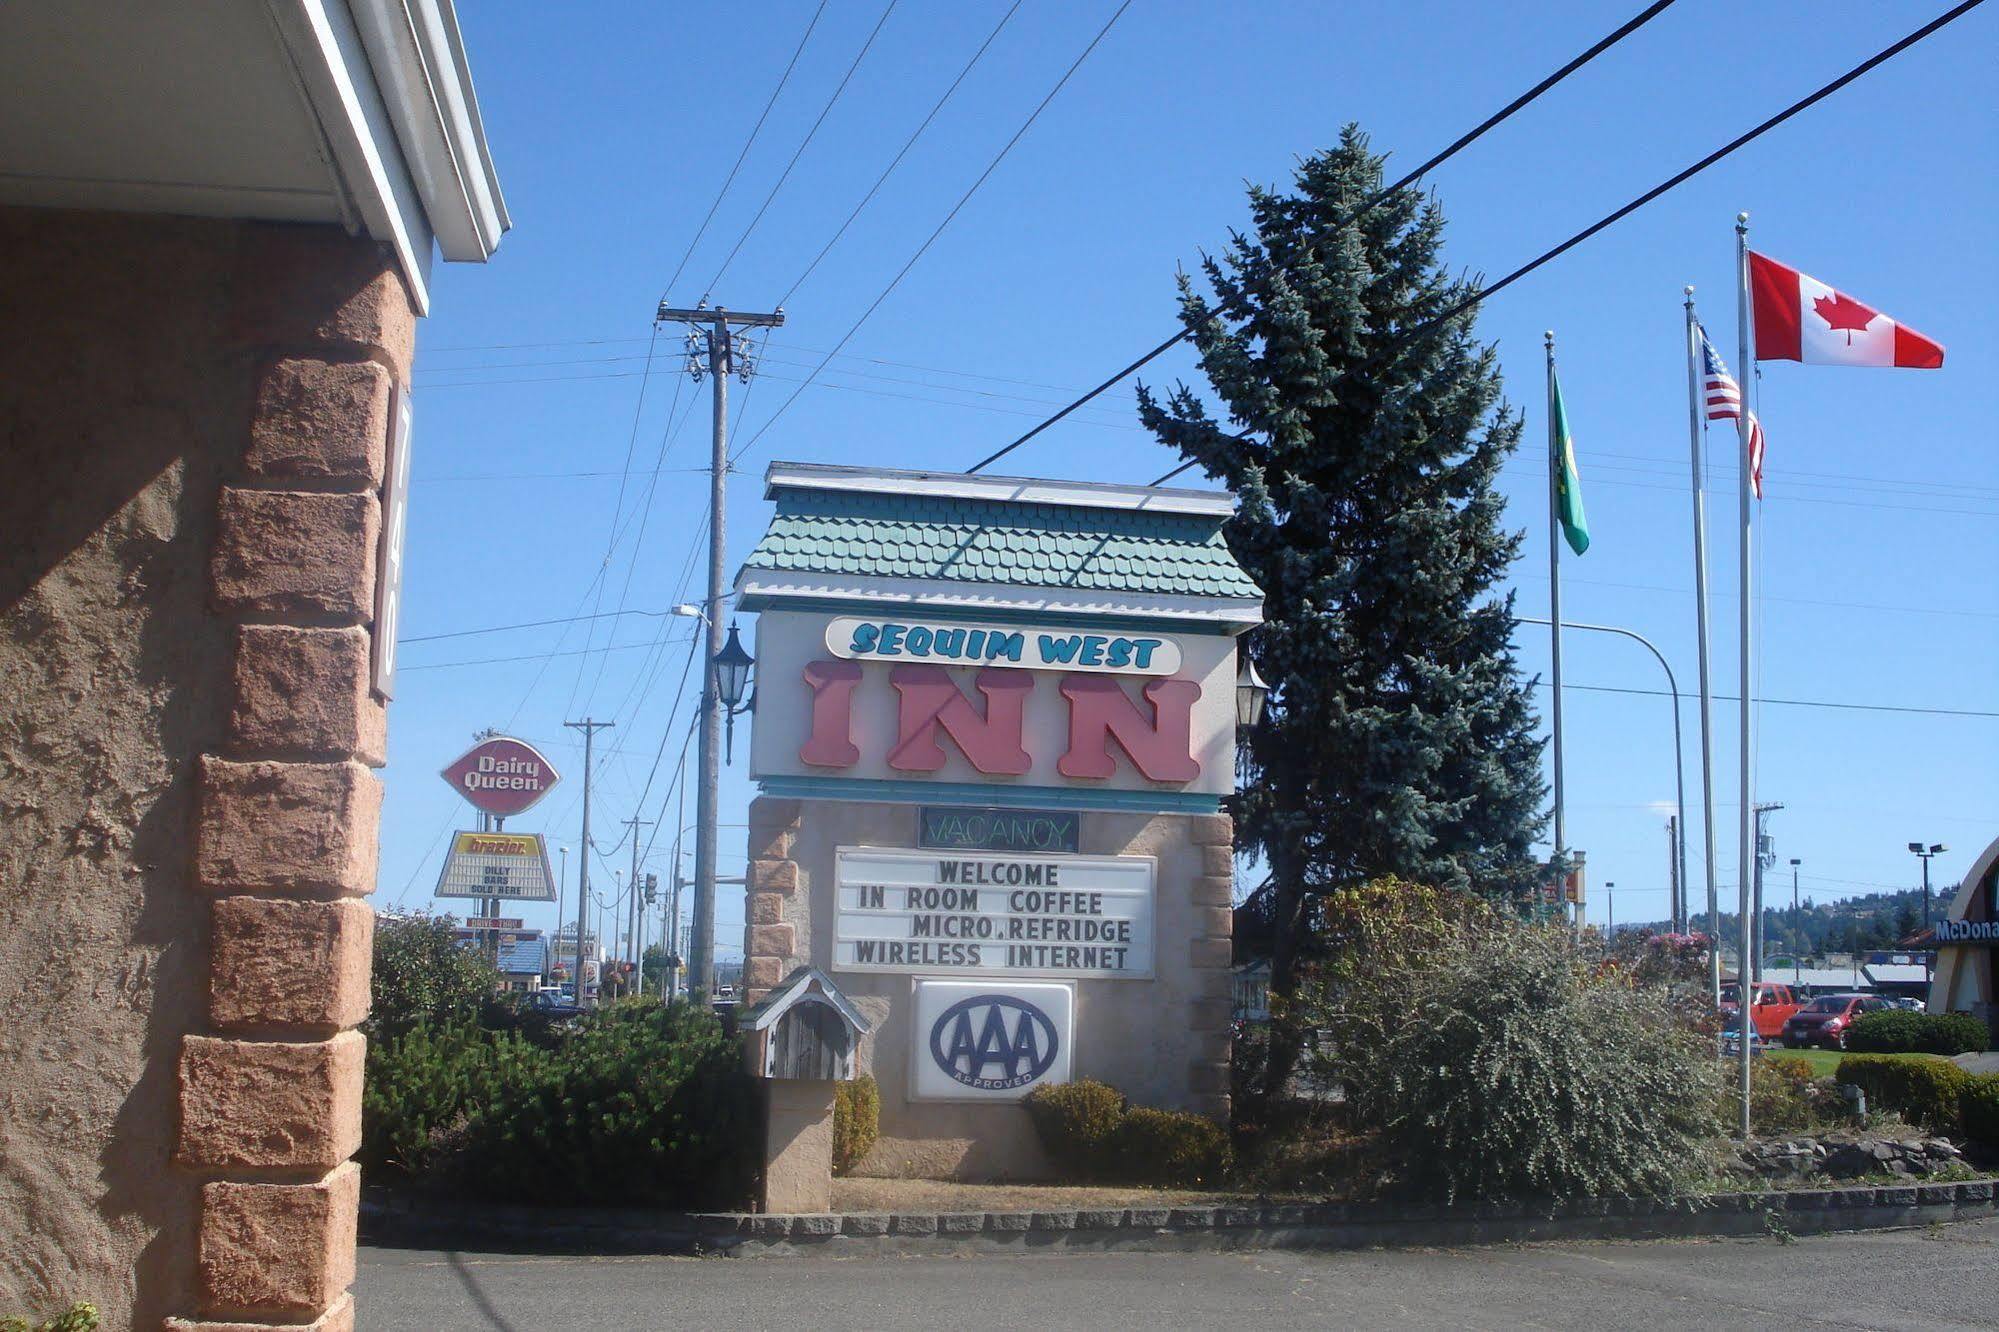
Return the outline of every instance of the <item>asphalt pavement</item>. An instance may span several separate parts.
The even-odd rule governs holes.
[[[528,1256],[362,1248],[356,1293],[360,1327],[371,1329],[473,1330],[750,1328],[755,1329],[1118,1329],[1399,1327],[1448,1328],[1798,1328],[1943,1329],[1999,1326],[1999,1218],[1923,1229],[1798,1239],[1575,1243],[1467,1249],[1338,1252],[1060,1253],[722,1259]]]

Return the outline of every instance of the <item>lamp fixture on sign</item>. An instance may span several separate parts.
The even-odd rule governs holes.
[[[1241,663],[1236,686],[1236,714],[1238,727],[1245,730],[1254,728],[1261,721],[1270,688],[1256,671],[1247,653],[1242,651],[1240,659]]]
[[[755,660],[740,643],[737,627],[732,623],[728,629],[726,641],[711,663],[714,674],[714,686],[727,723],[726,753],[732,762],[733,738],[733,724],[735,717],[754,708],[754,698],[747,707],[742,703]]]

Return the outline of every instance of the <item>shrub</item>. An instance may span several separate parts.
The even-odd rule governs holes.
[[[1751,1122],[1759,1132],[1789,1132],[1815,1128],[1827,1122],[1837,1096],[1824,1096],[1810,1062],[1792,1057],[1770,1055],[1752,1062],[1751,1097]],[[1732,1129],[1739,1113],[1738,1091],[1732,1085],[1725,1094],[1719,1120]]]
[[[395,1035],[419,1025],[442,1026],[477,1022],[492,999],[498,976],[490,960],[477,950],[459,944],[448,918],[421,915],[377,921],[371,977],[372,1007],[365,1028],[372,1040]]]
[[[1999,1149],[1999,1074],[1973,1075],[1959,1093],[1960,1128],[1965,1137],[1991,1148]]]
[[[1128,1109],[1111,1132],[1106,1145],[1107,1173],[1120,1182],[1166,1186],[1214,1185],[1227,1170],[1231,1156],[1226,1133],[1216,1122],[1195,1114],[1142,1107]]]
[[[1837,1080],[1863,1088],[1871,1110],[1889,1109],[1933,1130],[1948,1131],[1959,1123],[1959,1096],[1972,1079],[1971,1074],[1944,1059],[1922,1056],[1851,1055],[1839,1062]]]
[[[1300,995],[1310,1021],[1326,1038],[1313,1060],[1323,1080],[1345,1085],[1356,1126],[1377,1128],[1408,1192],[1452,1200],[1660,1193],[1700,1166],[1714,1141],[1718,1070],[1710,1046],[1677,1018],[1667,989],[1638,983],[1622,968],[1605,968],[1561,926],[1542,926],[1472,911],[1438,922],[1416,950],[1373,939],[1365,927],[1360,947],[1337,954]]]
[[[1031,1092],[1024,1102],[1038,1135],[1052,1160],[1066,1173],[1083,1179],[1106,1174],[1108,1141],[1126,1113],[1124,1094],[1102,1083],[1085,1079],[1065,1084],[1043,1086]]]
[[[0,1317],[0,1332],[97,1332],[100,1326],[100,1314],[94,1305],[80,1302],[53,1318],[37,1323],[18,1316]]]
[[[833,1132],[833,1172],[839,1175],[848,1174],[867,1154],[877,1141],[879,1130],[880,1097],[878,1087],[871,1075],[864,1074],[853,1080],[836,1084]]]
[[[389,1167],[423,1183],[491,1200],[553,1205],[599,1202],[702,1208],[739,1206],[748,1195],[758,1164],[755,1083],[741,1068],[740,1052],[707,1009],[639,1000],[598,1010],[556,1034],[545,1049],[518,1033],[482,1030],[465,1024],[437,1029],[419,1025],[372,1050],[364,1106],[364,1162]]]
[[[1990,1037],[1985,1024],[1967,1014],[1959,1013],[1932,1014],[1907,1010],[1891,1010],[1866,1015],[1855,1022],[1849,1032],[1848,1048],[1857,1052],[1882,1053],[1924,1053],[1946,1056],[1986,1050]]]

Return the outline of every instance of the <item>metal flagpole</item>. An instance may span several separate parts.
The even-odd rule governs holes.
[[[1704,444],[1703,399],[1705,374],[1700,350],[1701,334],[1694,308],[1692,285],[1685,288],[1686,331],[1688,351],[1689,412],[1694,564],[1697,628],[1705,880],[1710,954],[1710,998],[1718,1007],[1720,1000],[1720,928],[1716,852],[1708,586],[1705,532],[1703,448]]]
[[[1741,402],[1737,418],[1739,446],[1738,512],[1739,522],[1739,677],[1740,719],[1738,856],[1740,961],[1738,968],[1738,993],[1741,1028],[1740,1069],[1740,1132],[1745,1139],[1751,1134],[1751,1040],[1753,1033],[1753,996],[1749,983],[1753,927],[1751,893],[1756,853],[1752,737],[1753,725],[1752,680],[1753,635],[1751,572],[1753,508],[1752,503],[1753,461],[1751,455],[1751,386],[1755,380],[1754,339],[1748,280],[1747,211],[1737,217],[1738,330]]]
[[[1550,548],[1549,563],[1553,704],[1552,711],[1553,845],[1555,862],[1563,874],[1566,850],[1564,808],[1562,651],[1559,552],[1563,537],[1560,525],[1559,500],[1561,458],[1553,332],[1545,332],[1549,445],[1549,490]],[[1573,926],[1579,934],[1584,926],[1584,904],[1577,901]]]

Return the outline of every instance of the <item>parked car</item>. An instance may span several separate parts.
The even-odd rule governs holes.
[[[1753,996],[1752,1025],[1761,1040],[1768,1042],[1779,1038],[1790,1018],[1799,1011],[1802,1005],[1790,986],[1773,982],[1754,982],[1751,987]],[[1721,1008],[1726,1028],[1739,1030],[1739,986],[1731,984],[1723,987]]]
[[[1849,1032],[1854,1021],[1867,1013],[1882,1012],[1895,1007],[1892,1001],[1878,996],[1849,993],[1819,996],[1785,1022],[1781,1039],[1786,1047],[1795,1048],[1816,1045],[1839,1050],[1847,1050]]]
[[[537,992],[533,997],[532,1005],[535,1010],[557,1017],[567,1017],[579,1015],[582,1010],[575,1003],[570,994],[552,988]]]

